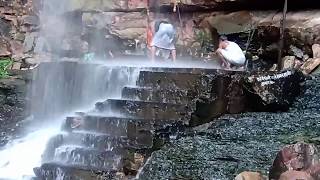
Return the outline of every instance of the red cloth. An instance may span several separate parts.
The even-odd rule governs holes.
[[[153,38],[153,34],[152,30],[150,26],[148,26],[147,31],[147,45],[150,49],[151,45],[151,43]]]

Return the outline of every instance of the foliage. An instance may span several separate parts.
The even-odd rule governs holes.
[[[195,31],[196,37],[196,41],[200,43],[201,47],[201,51],[205,53],[211,52],[213,48],[212,42],[213,40],[212,41],[212,36],[207,32],[203,29],[198,29],[200,30]]]
[[[9,76],[8,69],[12,64],[13,63],[12,59],[8,58],[0,58],[0,78],[5,78]]]

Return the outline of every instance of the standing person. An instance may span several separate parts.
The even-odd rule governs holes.
[[[155,34],[154,35],[151,44],[151,58],[153,62],[155,60],[156,52],[157,49],[155,48],[158,48],[171,51],[172,59],[174,61],[176,61],[176,54],[175,41],[176,31],[173,25],[169,23],[166,21],[156,21],[155,23],[154,30]]]
[[[228,41],[227,37],[225,36],[220,36],[219,39],[219,47],[216,52],[222,62],[222,66],[228,69],[232,68],[230,67],[244,68],[244,67],[246,60],[245,56],[242,50],[239,46],[239,45],[234,42]]]

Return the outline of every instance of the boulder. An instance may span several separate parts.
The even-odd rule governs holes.
[[[265,180],[265,179],[261,173],[255,172],[248,172],[246,171],[241,173],[235,177],[235,180]]]
[[[279,110],[281,109],[286,110],[292,104],[296,97],[300,94],[301,90],[300,82],[304,80],[302,73],[294,70],[283,70],[285,71],[275,72],[253,73],[245,78],[246,83],[247,81],[248,90],[249,94],[253,96],[253,98],[258,98],[253,108],[256,110],[259,110],[255,108],[270,108],[270,110],[275,109]]]
[[[12,55],[11,54],[11,53],[9,49],[9,47],[6,41],[5,40],[0,38],[0,57],[4,57]]]
[[[295,56],[287,56],[282,59],[283,63],[283,69],[290,69],[294,68],[295,64],[295,60],[296,60]]]
[[[13,40],[9,42],[10,44],[10,48],[13,56],[16,57],[22,57],[23,55],[23,49],[24,51],[22,43],[18,41]]]
[[[313,165],[309,168],[305,171],[310,174],[313,178],[317,180],[320,179],[320,164],[317,164]]]
[[[133,13],[119,13],[116,17],[115,15],[114,20],[111,25],[109,30],[111,34],[116,36],[122,39],[146,39],[146,38],[147,16],[141,13],[137,12]]]
[[[312,47],[313,54],[313,58],[320,58],[320,44],[313,44]]]
[[[299,180],[297,179],[306,180],[314,180],[309,173],[302,171],[288,171],[282,174],[281,175],[279,179],[280,180]]]
[[[301,69],[304,74],[309,74],[313,72],[320,64],[320,58],[311,58],[305,62],[301,67],[300,69]]]
[[[298,143],[293,145],[289,145],[283,148],[277,155],[269,172],[269,178],[272,179],[279,179],[281,175],[282,174],[289,170],[297,170],[295,171],[307,170],[318,164],[319,164],[319,157],[317,148],[314,145],[302,143]],[[290,175],[290,171],[288,174]],[[283,176],[286,177],[286,175]]]
[[[22,63],[16,62],[14,63],[13,64],[11,68],[13,70],[20,70],[21,68]]]

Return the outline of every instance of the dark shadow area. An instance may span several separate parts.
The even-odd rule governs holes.
[[[180,5],[180,11],[183,12],[187,12],[185,11],[192,12],[199,11],[203,12],[220,11],[227,11],[260,10],[282,10],[284,3],[284,1],[274,0],[267,1],[257,0],[244,0],[235,2],[234,1],[230,2],[229,1],[221,3],[206,3],[210,5],[201,5],[204,3],[193,3],[197,5]],[[296,0],[290,0],[288,3],[288,9],[289,11],[293,11],[311,9],[316,9],[320,8],[320,1],[316,1],[308,0],[304,1]],[[172,5],[168,5],[159,7],[160,6],[156,3],[151,4],[151,10],[153,11],[168,12],[172,12],[172,9],[173,11]]]

